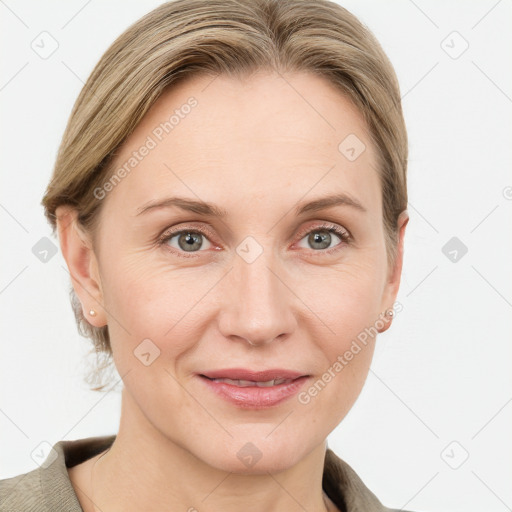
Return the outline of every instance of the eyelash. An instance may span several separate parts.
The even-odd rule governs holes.
[[[334,253],[341,249],[345,245],[351,242],[352,238],[348,231],[334,224],[328,223],[323,223],[321,225],[301,230],[297,236],[299,237],[299,242],[306,235],[312,232],[319,231],[325,231],[336,234],[342,241],[341,243],[329,249],[320,250],[316,251],[312,250],[311,251],[325,255]],[[192,229],[182,229],[174,231],[168,231],[159,237],[158,245],[162,246],[175,236],[185,233],[201,234],[206,237],[213,237],[209,231],[203,228],[194,228]],[[195,257],[194,254],[201,251],[192,252],[188,254],[184,251],[178,251],[174,248],[167,248],[174,254],[178,254],[178,256],[186,258]]]

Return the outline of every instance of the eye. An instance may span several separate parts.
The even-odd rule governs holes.
[[[196,228],[192,229],[184,229],[165,232],[159,239],[158,244],[170,248],[173,253],[181,257],[193,257],[192,253],[201,252],[201,249],[208,249],[213,246],[208,237],[209,236],[214,237],[208,230],[201,228]],[[341,227],[334,224],[326,223],[301,231],[299,235],[301,241],[307,237],[306,243],[308,243],[313,251],[329,254],[340,249],[351,241],[351,236],[348,231]],[[332,247],[331,245],[334,240],[332,236],[333,234],[340,239],[340,243]]]
[[[185,253],[199,252],[205,241],[207,244],[206,249],[212,246],[204,231],[197,229],[186,229],[177,231],[164,233],[160,239],[158,244],[171,246],[180,256],[188,257]]]
[[[333,224],[322,224],[311,229],[301,232],[299,236],[307,235],[307,237],[302,238],[301,241],[305,239],[307,244],[310,246],[306,248],[311,248],[315,251],[321,251],[327,253],[335,252],[343,247],[347,243],[350,241],[350,234],[345,229]],[[340,239],[340,243],[332,247],[331,243],[335,241],[332,236],[334,234]]]

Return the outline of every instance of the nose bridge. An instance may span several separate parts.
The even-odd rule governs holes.
[[[293,328],[294,319],[290,302],[291,294],[281,280],[278,259],[270,244],[271,237],[266,239],[270,242],[264,245],[252,237],[246,237],[236,249],[237,253],[232,271],[224,289],[226,299],[223,302],[225,306],[221,314],[220,328],[226,337],[241,337],[255,345],[270,342],[280,335],[290,333]]]

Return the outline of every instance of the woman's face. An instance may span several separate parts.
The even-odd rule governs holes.
[[[401,250],[394,268],[387,265],[380,186],[375,152],[360,114],[331,84],[311,74],[274,75],[261,72],[245,81],[224,77],[195,77],[172,88],[160,97],[116,155],[115,167],[121,179],[95,193],[104,196],[96,252],[92,254],[91,278],[75,288],[86,311],[94,306],[99,315],[88,318],[97,327],[108,323],[115,364],[124,381],[127,405],[147,430],[163,436],[210,465],[228,471],[274,471],[291,466],[325,440],[354,404],[368,373],[376,339],[360,334],[376,326],[382,332],[382,313],[393,305],[400,280]],[[224,369],[288,370],[304,376],[293,385],[233,388],[230,384],[214,383],[201,375]],[[340,201],[314,207],[304,205],[337,195]],[[148,208],[149,204],[167,201],[167,206]],[[231,389],[230,399],[216,391]],[[193,206],[198,201],[210,206]]]

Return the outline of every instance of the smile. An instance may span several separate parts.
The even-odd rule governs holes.
[[[262,409],[277,406],[298,393],[299,391],[310,378],[309,376],[305,375],[295,378],[281,378],[262,381],[255,381],[238,379],[220,378],[210,378],[204,375],[198,375],[199,378],[214,395],[240,408],[249,409]]]
[[[224,382],[228,384],[240,387],[249,387],[253,386],[260,387],[270,387],[286,383],[291,383],[294,379],[276,379],[265,381],[236,380],[225,378],[217,378],[215,379],[209,379],[218,382]]]

